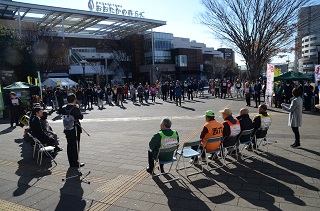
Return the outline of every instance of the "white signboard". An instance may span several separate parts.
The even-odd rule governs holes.
[[[267,106],[271,107],[272,101],[273,92],[274,80],[274,74],[275,66],[271,64],[268,64],[267,67],[267,76],[266,93],[265,102]]]

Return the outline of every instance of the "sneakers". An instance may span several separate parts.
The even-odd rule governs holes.
[[[59,151],[63,151],[63,148],[56,146],[58,147],[55,147],[54,151],[59,152]]]

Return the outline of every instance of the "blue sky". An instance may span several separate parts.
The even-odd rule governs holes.
[[[137,10],[144,13],[144,18],[166,21],[167,25],[162,27],[156,28],[155,31],[171,33],[176,37],[184,37],[204,43],[209,47],[212,47],[216,49],[222,47],[228,47],[214,38],[214,37],[207,27],[199,23],[198,16],[204,9],[201,3],[201,0],[94,0],[94,2],[99,1],[99,2],[110,3],[120,5],[125,9],[129,10]],[[18,0],[16,1],[21,2],[60,7],[67,8],[85,10],[89,10],[88,5],[88,0]],[[236,55],[236,61],[239,65],[243,65],[241,56]],[[293,61],[293,58],[289,59]],[[281,60],[276,62],[282,62]]]

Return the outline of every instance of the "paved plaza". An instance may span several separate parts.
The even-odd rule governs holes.
[[[209,109],[215,110],[217,121],[222,121],[220,110],[228,106],[234,113],[234,117],[238,115],[240,109],[246,104],[244,99],[215,99],[207,95],[203,98],[196,98],[192,101],[184,101],[181,108],[177,106],[172,102],[164,102],[158,98],[155,103],[140,105],[128,101],[124,104],[125,108],[106,106],[106,109],[98,110],[95,105],[93,110],[84,111],[83,127],[91,136],[82,134],[80,159],[86,164],[82,171],[92,171],[88,178],[92,184],[81,183],[78,179],[72,179],[62,182],[63,178],[76,174],[77,170],[68,166],[66,144],[61,117],[54,113],[49,118],[49,123],[61,139],[60,146],[65,149],[56,156],[57,167],[46,156],[40,168],[32,158],[32,152],[33,148],[22,139],[23,129],[19,127],[12,129],[7,121],[0,119],[0,210],[147,210],[224,210],[320,210],[320,161],[320,144],[319,115],[312,112],[303,114],[303,126],[301,130],[301,148],[294,149],[289,146],[294,140],[293,131],[287,126],[288,114],[280,109],[272,108],[268,111],[272,116],[272,125],[268,133],[268,138],[271,143],[268,147],[268,153],[266,146],[260,148],[255,157],[245,160],[240,160],[221,169],[186,177],[182,170],[179,175],[176,171],[172,171],[175,176],[179,176],[180,180],[164,184],[160,179],[154,179],[146,172],[148,144],[154,133],[158,131],[160,122],[163,117],[170,117],[173,123],[172,128],[178,131],[181,143],[199,138],[200,132],[205,121],[204,112]],[[257,108],[249,107],[251,117],[257,113]]]

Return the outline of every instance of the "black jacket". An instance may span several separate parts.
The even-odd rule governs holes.
[[[253,124],[251,119],[250,118],[248,114],[244,114],[237,117],[238,121],[239,119],[241,130],[241,132],[245,130],[249,130],[253,128]],[[243,142],[249,140],[250,137],[248,136],[241,136],[240,141],[241,142]],[[239,135],[240,137],[240,134]]]
[[[42,143],[48,143],[46,142],[50,139],[46,132],[43,130],[41,125],[40,120],[37,116],[34,116],[34,117],[31,122],[30,126],[32,135],[38,139]]]
[[[61,112],[63,116],[64,115],[68,115],[70,110],[71,110],[70,115],[72,115],[74,117],[76,126],[77,128],[77,132],[80,133],[82,132],[81,125],[80,121],[79,120],[83,119],[83,115],[78,107],[72,104],[67,104],[67,105],[63,107]],[[72,110],[70,109],[73,108]],[[66,132],[65,130],[64,132]]]

